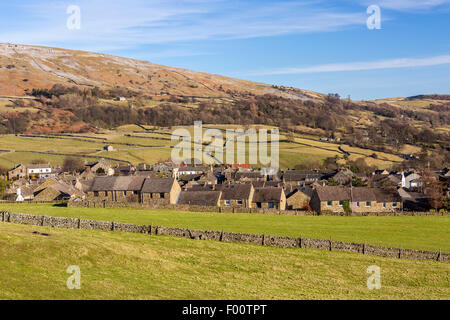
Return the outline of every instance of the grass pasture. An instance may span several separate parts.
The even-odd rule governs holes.
[[[450,295],[450,265],[438,262],[402,260],[365,256],[356,254],[308,250],[272,248],[254,245],[191,240],[171,237],[86,230],[67,230],[0,223],[0,268],[7,271],[0,279],[0,299],[301,299],[448,299]],[[68,290],[65,283],[70,275],[66,271],[70,265],[79,265],[81,272],[81,290]],[[381,290],[368,290],[366,283],[369,275],[366,271],[371,264],[381,267]],[[49,233],[50,237],[35,235],[34,231]]]
[[[186,228],[201,230],[221,230],[230,232],[313,238],[360,243],[399,248],[450,252],[450,216],[407,217],[379,217],[375,216],[363,217],[311,216],[266,215],[260,214],[235,214],[183,212],[172,210],[113,209],[93,208],[60,207],[49,204],[0,204],[0,210],[5,210],[13,212],[108,221]]]
[[[22,154],[13,154],[16,152],[0,152],[0,165],[10,167],[18,163],[27,163],[33,160],[40,159],[47,161],[54,165],[60,165],[63,160],[53,155],[42,155],[30,153],[32,151],[49,152],[78,155],[82,154],[86,155],[110,157],[121,161],[136,164],[144,162],[150,164],[169,159],[172,151],[171,147],[176,146],[178,142],[172,142],[170,134],[173,130],[182,128],[188,130],[193,137],[193,126],[166,128],[150,128],[156,131],[144,132],[142,128],[136,125],[120,126],[115,130],[104,130],[99,134],[87,133],[74,135],[89,141],[82,141],[68,138],[62,139],[52,139],[33,137],[24,137],[12,135],[4,135],[0,137],[0,150],[4,150],[20,152]],[[315,161],[321,162],[328,157],[340,157],[342,161],[344,154],[339,149],[340,144],[319,141],[318,137],[301,134],[296,134],[293,142],[280,142],[279,152],[281,168],[294,168],[298,165]],[[344,146],[343,149],[351,153],[350,159],[364,158],[369,165],[376,165],[380,168],[390,167],[394,163],[403,160],[397,156],[363,149]],[[235,163],[249,163],[249,146],[246,142],[246,150],[240,152],[245,158],[245,162],[238,158],[237,152],[235,152]],[[223,129],[230,128],[234,129],[239,126],[211,125],[205,125],[203,129],[214,128]],[[109,144],[113,145],[115,151],[107,152],[102,150],[104,146]],[[270,130],[270,127],[254,125],[255,129],[265,128]],[[285,141],[286,137],[281,133],[280,140]],[[228,147],[225,147],[222,160],[225,161],[225,153]],[[370,157],[374,153],[378,156],[376,160]],[[134,144],[137,146],[123,145],[125,144]],[[268,147],[270,153],[270,143]]]

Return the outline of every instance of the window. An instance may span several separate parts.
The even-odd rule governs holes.
[[[393,202],[392,206],[393,208],[397,208],[398,204],[397,202]]]
[[[371,207],[371,201],[367,201],[366,203],[366,207]]]
[[[383,202],[383,208],[386,208],[386,202]]]
[[[339,201],[339,206],[343,207],[344,203],[344,201]]]
[[[230,200],[225,200],[225,205],[228,206],[230,205]]]
[[[268,205],[269,208],[274,208],[275,206],[276,205],[272,202],[269,202]]]
[[[332,201],[327,201],[327,206],[330,207],[332,206]]]
[[[123,191],[123,195],[126,196],[127,196],[127,191]]]
[[[134,195],[138,195],[138,191],[133,191],[133,193]]]
[[[98,191],[94,191],[94,197],[98,197],[99,196],[99,192]]]
[[[163,199],[165,198],[165,194],[164,193],[160,193],[160,198]]]
[[[360,201],[356,202],[356,206],[359,207],[360,207],[360,202],[358,202]]]
[[[243,200],[237,200],[237,205],[243,205]]]

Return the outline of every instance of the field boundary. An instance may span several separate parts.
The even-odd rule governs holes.
[[[0,222],[18,224],[51,227],[56,228],[112,231],[181,237],[196,240],[208,240],[224,242],[233,242],[244,243],[283,248],[293,248],[314,249],[339,252],[347,252],[368,255],[392,258],[416,260],[427,260],[443,262],[450,262],[450,253],[394,248],[382,247],[364,244],[318,239],[304,238],[300,237],[296,238],[281,236],[260,235],[254,234],[235,233],[220,231],[204,231],[160,226],[144,225],[139,225],[115,222],[89,220],[76,218],[55,217],[18,213],[13,213],[6,211],[0,211]]]
[[[350,213],[326,211],[319,213],[313,211],[297,210],[284,210],[265,208],[253,208],[231,207],[207,206],[184,205],[174,204],[164,204],[153,202],[148,202],[144,203],[138,202],[121,202],[105,200],[86,200],[76,201],[72,200],[67,202],[67,207],[92,208],[101,208],[142,209],[155,210],[162,209],[175,210],[189,212],[205,212],[218,213],[237,214],[241,213],[246,214],[288,215],[307,216],[352,216]],[[450,212],[434,212],[426,211],[422,212],[416,211],[396,211],[392,212],[355,212],[353,216],[445,216],[450,215]],[[10,203],[18,203],[13,201]]]

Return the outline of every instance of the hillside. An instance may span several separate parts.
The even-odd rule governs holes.
[[[237,94],[251,93],[256,95],[271,94],[293,99],[313,99],[320,98],[319,94],[296,89],[278,88],[263,84],[194,71],[164,66],[142,61],[103,54],[54,48],[0,43],[0,95],[10,95],[19,96],[30,92],[35,88],[49,89],[56,84],[89,88],[97,87],[104,89],[123,87],[148,96],[167,96],[165,95],[196,97],[232,97]]]
[[[450,101],[448,95],[424,95],[406,98],[393,98],[371,101],[354,101],[342,99],[336,94],[325,95],[298,89],[252,82],[199,72],[153,64],[148,62],[95,53],[24,45],[0,44],[0,134],[10,134],[0,140],[1,164],[8,166],[25,160],[29,162],[41,158],[59,164],[65,156],[77,150],[77,155],[91,158],[106,156],[122,162],[138,163],[147,161],[154,162],[169,158],[171,145],[165,140],[174,127],[189,127],[199,119],[206,125],[223,128],[231,126],[247,127],[255,125],[281,128],[280,162],[282,167],[314,166],[328,159],[348,164],[361,158],[367,165],[385,168],[401,165],[404,159],[413,159],[404,166],[448,166],[450,162]],[[78,134],[79,137],[71,140],[45,136],[63,133]],[[102,149],[104,143],[115,144],[115,152],[105,154]],[[100,133],[106,138],[98,140]],[[137,133],[143,136],[130,138]],[[117,97],[125,97],[120,102]]]

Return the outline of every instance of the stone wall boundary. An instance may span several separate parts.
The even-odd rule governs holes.
[[[195,206],[171,204],[164,204],[153,202],[144,203],[134,202],[127,202],[103,201],[105,200],[97,201],[91,200],[73,201],[69,201],[67,205],[70,207],[97,208],[124,208],[147,209],[151,210],[156,209],[177,210],[191,212],[207,212],[233,214],[237,213],[257,214],[280,215],[314,216],[348,216],[343,213],[320,213],[297,210],[281,210],[273,209],[251,208],[244,208],[201,206]],[[368,213],[360,212],[354,214],[354,216],[421,216],[441,216],[450,215],[450,212],[419,212],[399,211],[397,212],[372,212]]]
[[[297,238],[290,237],[226,232],[222,231],[205,231],[163,226],[143,225],[139,225],[117,222],[101,221],[73,218],[46,216],[18,213],[13,213],[6,211],[0,211],[0,222],[27,225],[50,227],[54,228],[111,231],[180,237],[195,240],[208,240],[224,242],[234,242],[282,248],[293,248],[312,249],[339,252],[345,252],[384,257],[391,258],[415,260],[424,260],[446,262],[450,262],[450,253],[408,249],[383,247],[366,244],[354,243],[320,239],[302,238],[301,236]]]

